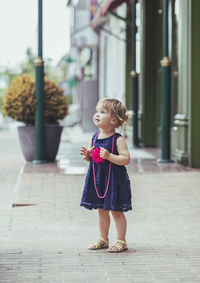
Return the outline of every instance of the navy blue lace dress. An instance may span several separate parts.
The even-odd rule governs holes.
[[[93,160],[91,160],[89,166],[88,172],[86,177],[80,205],[88,209],[94,209],[101,208],[107,210],[117,211],[121,211],[125,212],[132,209],[131,200],[131,193],[130,182],[128,174],[125,166],[120,166],[112,163],[111,165],[110,178],[108,190],[105,198],[99,198],[96,191],[94,183],[93,172]],[[100,196],[104,196],[108,182],[109,168],[110,162],[106,160],[102,163],[94,163],[95,174],[96,182],[96,186],[98,190],[98,193]],[[101,139],[96,137],[95,146],[97,148],[104,147],[110,152],[112,152],[112,148],[113,136],[109,136],[111,137]],[[118,154],[116,142],[118,137],[122,136],[116,132],[114,135],[114,143],[113,154]],[[92,138],[92,145],[94,142],[95,138],[98,133],[95,133]]]

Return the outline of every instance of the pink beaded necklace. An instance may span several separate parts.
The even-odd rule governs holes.
[[[93,161],[93,172],[94,186],[98,197],[102,199],[105,198],[108,191],[110,179],[111,167],[111,161],[109,165],[108,180],[106,188],[106,190],[103,196],[100,196],[96,185],[95,169],[94,162],[94,158]],[[113,153],[114,147],[114,136],[116,135],[113,135],[112,142],[112,152],[110,153]],[[100,133],[100,131],[96,136],[93,143],[93,146],[95,146],[95,144],[96,140]]]

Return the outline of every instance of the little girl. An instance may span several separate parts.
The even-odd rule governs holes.
[[[131,202],[131,196],[130,181],[125,167],[130,161],[130,156],[126,142],[122,136],[114,131],[117,127],[121,126],[129,120],[131,114],[127,112],[125,107],[121,102],[116,99],[110,99],[106,98],[99,101],[96,107],[96,113],[93,117],[94,123],[101,131],[94,134],[88,148],[82,147],[80,154],[83,155],[83,159],[90,162],[80,205],[88,209],[98,209],[100,237],[88,247],[91,250],[95,250],[105,248],[110,252],[121,252],[127,249],[127,245],[125,237],[127,224],[124,212],[132,209]],[[108,237],[110,222],[110,210],[114,220],[117,233],[117,241],[109,248],[109,242]]]

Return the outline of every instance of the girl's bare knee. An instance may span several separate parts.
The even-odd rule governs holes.
[[[120,218],[124,215],[123,212],[119,211],[111,211],[113,218],[118,219],[116,218]]]
[[[98,211],[99,215],[105,216],[109,215],[110,211],[111,210],[106,210],[99,208]]]

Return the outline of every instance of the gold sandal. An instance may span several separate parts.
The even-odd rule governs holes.
[[[116,242],[107,250],[108,252],[117,253],[121,252],[128,249],[127,244],[125,241],[120,240],[116,240]],[[112,249],[113,247],[117,249]]]
[[[102,249],[110,247],[108,246],[109,242],[107,239],[107,241],[101,237],[98,238],[98,239],[91,244],[88,248],[90,250],[95,250]],[[103,244],[101,243],[102,241],[103,243]]]

